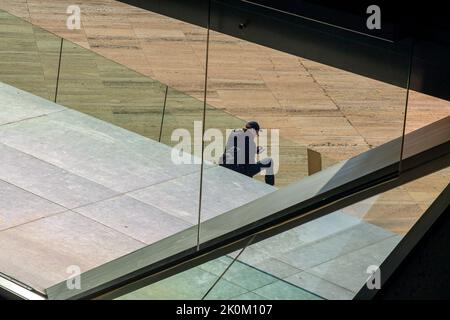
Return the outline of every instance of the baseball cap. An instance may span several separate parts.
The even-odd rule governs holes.
[[[245,126],[245,127],[249,129],[254,129],[258,134],[260,130],[261,131],[263,130],[260,127],[259,123],[255,121],[248,121]]]

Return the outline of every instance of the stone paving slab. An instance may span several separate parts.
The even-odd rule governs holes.
[[[268,239],[262,242],[257,243],[251,246],[251,248],[267,255],[274,257],[275,255],[280,256],[303,245],[309,244],[319,240],[321,240],[358,225],[361,221],[359,219],[343,214],[339,211],[338,211],[307,223],[308,224],[303,225],[280,234],[274,237],[275,241]]]
[[[0,180],[0,230],[4,230],[31,221],[50,215],[61,212],[66,211],[66,209],[56,204],[10,184]]]
[[[203,207],[201,221],[205,221],[219,214],[243,205],[253,200],[260,198],[277,189],[262,183],[249,183],[249,178],[230,170],[219,167],[216,167],[205,170],[204,174],[202,204]],[[196,224],[198,220],[198,202],[200,173],[194,173],[163,183],[135,192],[129,193],[130,196],[144,202],[163,209],[173,215],[193,224]]]
[[[360,290],[368,278],[367,268],[372,265],[379,266],[381,263],[400,241],[402,237],[397,235],[391,237],[371,245],[349,253],[327,262],[306,270],[307,272],[319,277],[327,280],[356,293]]]
[[[251,245],[245,249],[238,259],[239,262],[246,264],[286,282],[316,294],[327,299],[351,299],[362,286],[366,279],[362,279],[361,270],[355,270],[352,260],[343,258],[352,254],[352,258],[358,268],[366,268],[371,264],[381,264],[393,248],[393,243],[385,242],[395,236],[392,232],[365,222],[358,218],[346,214],[341,210],[312,221],[260,242]],[[344,259],[346,263],[338,270],[333,271],[331,267],[324,272],[317,272],[324,266],[339,262]],[[368,260],[365,256],[368,247],[372,249],[372,259]],[[360,211],[369,209],[363,205]],[[354,280],[353,272],[359,272]],[[235,257],[238,251],[229,256]],[[400,237],[396,238],[399,242]]]
[[[268,299],[273,300],[322,300],[322,298],[312,293],[306,291],[296,286],[290,285],[283,281],[280,280],[254,290],[254,294],[260,295]]]
[[[27,154],[0,143],[0,179],[66,208],[67,209],[73,208],[112,197],[118,193],[101,185],[79,176]]]
[[[75,211],[92,219],[141,241],[147,244],[150,244],[183,230],[191,226],[191,224],[170,215],[163,211],[132,198],[128,196],[121,196],[76,209]]]
[[[36,96],[27,94],[20,90],[0,82],[0,90],[2,93],[2,104],[9,107],[6,109],[0,110],[0,125],[19,121],[30,118],[37,117],[60,111],[65,108],[54,104],[49,101]]]
[[[283,79],[290,80],[281,82],[274,80],[274,73],[272,69],[269,73],[259,72],[264,81],[281,105],[289,112],[309,111],[314,109],[331,111],[335,111],[336,107],[321,91],[322,88],[335,99],[343,111],[359,130],[355,137],[354,144],[347,153],[347,148],[328,146],[316,146],[317,150],[338,155],[343,158],[347,158],[351,155],[365,150],[365,143],[359,143],[364,136],[372,144],[382,143],[390,136],[398,136],[396,121],[386,122],[385,118],[397,119],[402,114],[394,110],[382,109],[384,102],[378,102],[378,97],[368,95],[372,92],[376,93],[380,92],[385,94],[386,90],[378,90],[378,87],[386,88],[370,81],[359,84],[360,77],[353,77],[324,66],[300,59],[304,68],[298,68],[298,59],[285,54],[276,54],[267,50],[261,52],[259,47],[240,42],[239,47],[244,46],[245,53],[241,60],[243,64],[247,65],[251,64],[252,68],[259,67],[275,66],[277,70],[277,77],[281,75]],[[167,28],[172,28],[165,17],[158,20],[158,14],[151,17],[152,13],[140,14],[128,14],[128,20],[135,25],[125,29],[113,27],[107,30],[103,29],[101,36],[112,35],[111,42],[105,43],[98,34],[102,28],[101,23],[109,22],[113,25],[118,13],[122,14],[130,8],[121,4],[120,10],[114,12],[111,17],[106,17],[99,23],[95,12],[91,12],[90,18],[81,36],[72,32],[69,36],[84,45],[89,46],[85,33],[90,34],[89,41],[96,50],[137,69],[145,72],[144,68],[153,69],[158,78],[170,84],[176,83],[188,89],[182,91],[189,91],[188,85],[197,79],[199,84],[203,86],[203,79],[201,72],[193,74],[192,70],[196,67],[203,67],[204,63],[195,63],[195,61],[187,61],[187,57],[196,47],[192,40],[197,40],[204,37],[198,33],[192,32],[188,24],[179,24],[174,28],[181,28],[183,32],[172,31],[169,36],[189,41],[192,45],[187,51],[175,50],[184,46],[178,43],[171,46],[171,41],[160,41],[158,44],[160,48],[155,48],[154,42],[145,44],[150,38],[153,40],[167,36]],[[215,57],[220,57],[212,65],[214,79],[211,83],[214,90],[219,89],[223,90],[226,86],[238,86],[251,85],[253,90],[262,84],[257,74],[250,68],[246,69],[245,76],[250,79],[242,79],[242,72],[236,72],[237,66],[231,66],[224,64],[226,58],[233,59],[233,55],[219,55],[227,46],[222,46],[221,41],[216,41],[212,47]],[[54,28],[59,22],[64,23],[66,17],[63,11],[55,9],[54,4],[49,1],[32,1],[34,5],[22,4],[26,7],[23,11],[16,2],[1,1],[3,6],[7,6],[17,14],[25,18],[33,18],[33,22],[43,25],[50,29]],[[242,91],[238,94],[230,94],[226,97],[215,97],[216,102],[220,102],[223,106],[237,114],[243,110],[242,105],[253,107],[253,114],[259,115],[265,110],[259,105],[253,106],[252,102],[258,100],[250,94],[242,104]],[[133,39],[122,40],[115,38],[119,34],[132,38],[137,35],[144,36],[140,44],[146,46],[145,57],[149,63],[142,63],[143,59],[136,59],[136,54],[144,50],[126,50],[126,46],[133,42]],[[306,143],[315,142],[319,144],[328,142],[339,143],[349,141],[351,134],[347,131],[340,141],[340,135],[322,138],[323,134],[316,136],[306,137],[308,141],[300,141]],[[408,111],[408,117],[412,119],[416,127],[424,126],[423,115],[417,117],[418,107],[428,106],[432,100],[427,96],[421,103]],[[297,130],[289,131],[289,137],[295,137],[296,140],[305,139],[304,135],[294,135],[299,130],[305,131],[309,125],[302,122],[300,127],[295,123],[291,125]],[[424,111],[428,117],[426,121],[431,122],[442,116],[431,115],[430,109],[449,110],[443,108],[441,103]],[[403,93],[387,92],[391,101],[400,106]],[[386,227],[403,232],[411,223],[400,223],[398,228],[393,228],[387,222]],[[311,79],[301,79],[296,75],[301,72],[301,77],[314,76],[319,85],[311,85]],[[383,117],[382,121],[375,121],[380,127],[372,127],[368,126],[373,122],[373,117]],[[383,225],[385,221],[384,217],[374,217],[373,222]],[[42,3],[46,4],[45,8],[61,12],[58,14],[48,14],[48,10],[42,10]],[[308,91],[307,97],[298,90],[292,90],[300,86]],[[171,62],[168,67],[175,69],[173,73],[168,72],[164,62]],[[335,83],[336,75],[339,80],[337,84],[342,84],[343,76],[345,81],[342,87],[336,87]],[[204,44],[200,44],[196,46],[198,52],[203,53]],[[410,195],[420,200],[424,197],[416,192]],[[27,28],[30,37],[34,36],[32,28]],[[93,6],[86,4],[86,10],[95,10]],[[239,101],[235,109],[231,108],[236,99]],[[138,30],[140,27],[140,34],[133,33],[131,29]],[[322,117],[317,117],[318,123],[323,124]],[[412,104],[417,100],[417,95],[413,93],[416,99],[411,99]],[[24,120],[20,116],[11,121]],[[253,59],[256,53],[262,59]],[[316,128],[316,124],[310,123],[310,128]],[[111,7],[115,7],[117,3],[108,3]],[[197,55],[196,59],[203,59],[203,55]],[[115,185],[116,180],[112,180],[110,185]],[[423,189],[428,194],[429,186]],[[219,68],[220,64],[227,66],[226,68]],[[8,43],[14,45],[16,39]],[[32,40],[27,45],[35,45]],[[222,103],[219,98],[223,98],[227,98]],[[201,95],[201,91],[197,90],[196,94]],[[363,109],[362,105],[371,104]],[[234,45],[232,41],[226,45]],[[180,76],[179,70],[185,74]],[[298,81],[294,85],[290,85],[294,81]],[[96,170],[88,170],[88,174]],[[160,29],[154,29],[158,24]],[[239,55],[244,50],[239,49]],[[219,73],[226,75],[218,77]],[[189,69],[185,66],[189,62]],[[328,77],[333,73],[335,77]],[[225,103],[227,99],[232,103]],[[10,122],[9,117],[5,123]],[[321,233],[316,229],[317,235]],[[96,28],[91,27],[96,23]],[[361,116],[362,109],[365,113]],[[219,35],[212,39],[218,39]],[[268,53],[271,59],[267,59]],[[328,134],[335,131],[327,131]],[[314,236],[315,232],[309,232]],[[391,216],[389,222],[393,221]],[[265,106],[266,109],[272,106]],[[16,31],[14,26],[12,31]],[[37,55],[32,55],[33,59]],[[365,100],[362,104],[360,100]],[[276,105],[278,101],[273,101]]]
[[[301,272],[285,279],[286,281],[311,292],[313,292],[324,298],[332,300],[351,300],[355,295],[355,293],[326,280],[313,275],[307,272]]]
[[[8,97],[14,92],[18,92],[12,113],[19,115],[14,122],[8,122],[0,126],[0,194],[7,199],[0,204],[0,264],[0,271],[40,291],[67,278],[67,267],[74,265],[86,271],[185,229],[197,222],[196,214],[198,207],[199,165],[177,165],[172,162],[170,147],[94,118],[62,107],[6,85],[2,84],[0,88],[0,117],[4,120],[9,113],[9,104],[4,104],[3,93]],[[206,218],[221,214],[275,190],[274,188],[224,168],[205,164],[205,197],[203,203]],[[142,202],[125,192],[141,188],[148,197],[152,193],[160,199],[157,205]],[[173,209],[180,205],[190,207],[195,211],[191,221],[176,216]],[[183,199],[190,199],[193,203],[183,203]],[[216,199],[218,194],[227,196],[222,199]],[[172,183],[185,188],[172,188]],[[31,117],[26,117],[27,110],[31,110]]]
[[[121,233],[74,212],[66,211],[66,212],[25,224],[0,232],[0,271],[36,289],[41,291],[54,284],[65,280],[72,274],[67,272],[70,266],[77,266],[83,272],[145,246],[142,242],[137,241]]]
[[[33,119],[23,122],[0,126],[0,142],[30,154],[35,157],[98,183],[118,192],[125,192],[141,188],[168,180],[200,169],[200,165],[176,165],[172,163],[170,156],[171,149],[166,146],[75,111],[67,110],[58,113]]]
[[[0,19],[5,36],[0,45],[4,62],[1,66],[4,81],[11,81],[14,85],[39,95],[53,96],[60,36],[85,48],[85,51],[68,44],[64,47],[67,59],[63,60],[62,78],[68,80],[61,83],[61,97],[72,107],[82,104],[82,111],[93,111],[92,115],[102,117],[106,120],[152,138],[160,131],[154,126],[143,125],[153,118],[158,125],[161,112],[156,111],[163,97],[162,90],[154,90],[151,84],[136,89],[116,79],[120,70],[121,78],[132,79],[138,78],[133,70],[180,91],[169,90],[168,109],[176,109],[173,116],[167,116],[169,130],[162,133],[166,137],[172,127],[190,126],[193,120],[200,120],[204,86],[204,69],[206,29],[116,1],[102,0],[95,1],[81,0],[83,27],[76,32],[62,28],[67,18],[64,8],[72,4],[70,0],[34,0],[22,1],[0,0],[0,8],[9,12],[0,12]],[[216,108],[230,113],[228,117],[220,117],[229,124],[231,117],[249,120],[258,119],[264,128],[279,128],[285,146],[287,138],[322,153],[323,168],[353,156],[401,135],[406,93],[403,89],[315,62],[215,32],[210,36],[210,81],[208,89],[208,103]],[[409,98],[406,133],[448,116],[450,108],[450,102],[412,91]],[[418,217],[388,222],[381,216],[367,220],[402,235],[407,232]],[[280,168],[278,183],[282,186],[292,183],[306,174],[305,166],[285,165]],[[429,192],[435,183],[428,183],[422,190],[423,196],[410,199],[411,203],[419,203],[423,210],[436,195]],[[180,108],[172,106],[182,95],[191,102],[182,102],[185,112],[179,117]],[[98,111],[98,98],[111,98],[107,105],[102,104],[103,111]],[[287,151],[301,157],[303,148]],[[215,119],[218,112],[208,112],[207,120]],[[112,114],[125,109],[131,110],[133,114]],[[108,94],[102,95],[91,88],[101,88]],[[75,96],[73,91],[86,93],[86,97]],[[429,200],[421,201],[426,194],[430,194]],[[43,29],[31,25],[23,20],[32,22]],[[107,8],[107,15],[98,8]],[[114,84],[122,83],[121,90]],[[282,163],[290,163],[286,157]],[[44,30],[54,32],[58,37]],[[182,93],[198,98],[194,99]],[[101,55],[116,62],[109,61]]]
[[[325,237],[320,240],[299,246],[289,251],[280,254],[275,252],[275,257],[282,261],[302,270],[312,267],[335,258],[357,250],[364,247],[378,242],[392,236],[392,233],[373,225],[366,223],[361,223],[353,227],[344,230],[329,237]]]

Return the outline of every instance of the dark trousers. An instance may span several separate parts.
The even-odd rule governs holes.
[[[266,170],[265,178],[265,182],[270,185],[274,185],[275,182],[272,167],[272,159],[267,158],[254,164],[238,164],[240,165],[232,164],[222,164],[220,165],[236,172],[243,174],[249,177],[253,177],[257,174],[261,172],[262,170]]]

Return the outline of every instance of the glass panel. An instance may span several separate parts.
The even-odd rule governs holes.
[[[203,102],[195,97],[203,97],[204,86],[201,76],[197,70],[186,66],[203,66],[206,43],[206,30],[149,12],[145,13],[128,12],[129,8],[123,8],[129,15],[130,22],[135,32],[139,50],[130,50],[126,45],[120,53],[121,45],[115,49],[111,48],[102,39],[103,32],[93,16],[88,16],[85,25],[89,28],[95,28],[101,53],[109,56],[118,57],[114,60],[126,63],[153,75],[167,84],[141,74],[71,42],[64,42],[60,87],[57,102],[101,119],[109,123],[138,134],[124,139],[128,154],[118,152],[117,145],[106,146],[102,152],[110,161],[112,170],[117,170],[113,174],[102,172],[96,179],[105,183],[114,190],[125,194],[135,200],[162,211],[166,217],[165,223],[179,226],[174,228],[164,224],[161,232],[167,236],[198,223],[201,152],[201,140],[195,140],[196,124],[200,123],[203,116]],[[139,57],[150,62],[145,68],[124,58],[123,54]],[[188,94],[169,86],[169,84],[188,91]],[[195,42],[195,49],[190,47],[191,42]],[[96,155],[96,161],[102,158]]]
[[[448,185],[450,169],[445,169],[392,190],[383,193],[307,223],[265,240],[248,246],[221,278],[221,281],[236,282],[247,288],[249,292],[240,296],[236,293],[236,298],[295,299],[322,299],[343,300],[352,299],[365,284],[372,270],[380,265],[431,204]],[[435,185],[426,195],[421,191],[423,186]],[[232,259],[237,255],[233,253],[222,259]],[[214,296],[215,287],[209,293]],[[442,177],[446,179],[446,183],[442,182]],[[383,278],[383,269],[379,273]]]
[[[405,135],[411,133],[424,127],[438,122],[447,121],[447,128],[450,122],[450,101],[445,100],[412,90],[408,91],[408,101],[405,122]],[[409,190],[409,194],[417,201],[421,208],[428,207],[436,196],[436,192],[442,189],[442,185],[448,184],[449,180],[448,170],[444,170],[441,175],[434,175],[432,179],[422,179],[421,182],[416,184],[411,187],[405,187]],[[414,151],[414,138],[406,135],[404,139],[404,146],[402,152],[402,160],[408,157],[410,151]],[[413,64],[411,68],[411,78],[416,77],[415,72],[417,72],[416,65]]]
[[[234,281],[220,280],[221,275],[232,265],[233,259],[225,256],[198,266],[170,277],[117,298],[117,300],[194,300],[212,299],[223,300],[232,298],[237,294],[244,294],[248,291],[240,284]],[[214,285],[214,293],[209,292]],[[242,249],[235,251],[237,255]]]
[[[60,75],[60,81],[57,100],[58,103],[108,122],[154,140],[159,139],[161,121],[164,104],[165,92],[166,87],[162,84],[94,53],[74,43],[64,41]]]
[[[409,93],[405,129],[405,135],[424,127],[445,119],[449,122],[450,112],[450,102],[445,100],[430,96],[410,89]],[[425,179],[421,179],[415,183],[405,186],[408,193],[422,209],[427,208],[436,197],[437,193],[441,191],[450,181],[450,169],[440,171],[440,174],[435,174]],[[405,159],[411,150],[414,142],[410,137],[406,136],[404,143],[404,149],[402,154]],[[404,219],[400,222],[405,228],[412,223],[410,218]],[[414,75],[414,66],[411,71]]]
[[[406,98],[406,89],[409,67],[406,62],[397,77],[405,82],[399,87],[304,58],[279,51],[214,31],[210,33],[207,102],[209,107],[206,113],[205,158],[216,164],[226,163],[222,166],[213,167],[204,170],[201,220],[204,221],[255,200],[282,188],[298,183],[307,177],[402,136]],[[224,5],[212,1],[212,26],[222,26],[225,22],[217,20]],[[391,163],[400,160],[401,140],[394,142],[391,152]],[[344,46],[367,46],[362,42],[357,42],[350,37],[341,40]],[[397,48],[397,52],[392,51],[392,61],[397,61],[397,55],[407,58],[410,51]],[[243,129],[248,121],[255,121],[262,130],[256,135],[257,127],[249,122],[250,130]],[[299,25],[291,25],[301,35],[305,33],[299,17]],[[244,39],[247,32],[257,32],[244,24],[241,28]],[[232,28],[232,22],[227,22],[224,29]],[[261,16],[260,19],[270,20],[270,16]],[[300,35],[298,46],[304,45]],[[225,233],[226,226],[221,226],[221,232]],[[249,139],[249,146],[245,145],[244,139]],[[244,22],[247,14],[241,13]],[[205,225],[202,235],[208,231]],[[258,155],[258,146],[263,148]],[[393,66],[386,65],[387,70]]]
[[[244,248],[199,266],[123,296],[118,299],[221,299],[292,300],[315,300],[320,299],[345,300],[352,299],[365,284],[373,267],[379,267],[405,235],[445,188],[448,183],[437,183],[425,198],[415,191],[422,186],[441,181],[442,176],[449,178],[450,170],[448,168],[352,205],[259,242],[250,244]]]
[[[120,46],[97,33],[97,45],[91,45],[97,52],[84,48],[85,43],[77,44],[61,38],[1,11],[0,80],[13,86],[0,85],[0,101],[5,102],[0,111],[0,194],[11,201],[0,203],[0,252],[3,257],[10,256],[9,262],[2,260],[0,271],[42,292],[60,282],[66,290],[66,279],[74,272],[86,272],[195,225],[198,221],[201,145],[194,138],[195,121],[203,119],[203,102],[194,97],[203,97],[206,30],[150,13],[138,14],[133,7],[125,6],[123,10],[135,24],[143,47]],[[105,15],[98,4],[89,11],[82,10],[82,29],[73,34],[66,30],[62,31],[66,36],[75,38],[93,29],[106,32],[104,23],[118,17]],[[117,57],[123,64],[145,51],[149,63],[143,63],[159,80],[151,78],[102,56],[98,52]],[[176,153],[172,147],[186,141],[189,146]],[[190,247],[197,245],[196,237],[189,237]],[[58,91],[55,85],[60,61]],[[11,118],[12,110],[21,117]],[[178,82],[177,89],[167,86]],[[45,20],[49,29],[56,27]],[[188,95],[178,88],[189,90]]]
[[[412,90],[409,90],[407,110],[405,126],[405,135],[426,126],[434,123],[450,116],[450,101],[445,100]],[[403,150],[403,156],[407,155],[408,151],[408,142],[412,141],[405,141],[405,150]],[[415,70],[413,65],[412,74],[414,75]]]
[[[43,98],[53,101],[55,96],[57,74],[60,48],[61,42],[60,38],[26,22],[0,9],[0,76],[0,81],[7,84],[32,93]]]
[[[252,264],[245,262],[247,257],[253,253],[247,253],[247,249],[235,260],[237,253],[233,253],[211,262],[208,267],[208,271],[215,272],[215,268],[224,264],[233,262],[225,272],[220,275],[219,281],[213,285],[204,299],[214,299],[217,293],[223,285],[222,282],[229,282],[238,286],[242,290],[236,290],[230,294],[232,300],[321,300],[323,298],[279,277],[276,273],[271,273],[256,267]],[[253,249],[248,248],[250,252]],[[244,288],[244,293],[241,292]]]
[[[405,130],[406,134],[425,126],[450,116],[450,101],[441,99],[411,90],[409,92]]]

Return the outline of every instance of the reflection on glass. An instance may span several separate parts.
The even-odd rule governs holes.
[[[450,116],[450,102],[439,98],[427,95],[423,93],[410,90],[409,92],[405,128],[405,135],[411,132]],[[414,74],[414,67],[412,71]]]
[[[352,299],[365,284],[373,267],[379,267],[395,247],[447,185],[440,177],[450,178],[450,168],[435,173],[342,209],[257,243],[251,243],[243,250],[237,251],[123,296],[118,299],[215,299],[300,300],[320,299],[343,300]],[[421,187],[439,181],[427,195],[417,192]]]
[[[234,281],[221,280],[220,277],[229,268],[234,259],[227,257],[222,257],[214,260],[175,275],[163,280],[119,297],[118,300],[193,300],[212,299],[223,300],[232,298],[237,295],[244,294],[248,291],[238,283]],[[213,286],[215,288],[214,293],[210,293]],[[236,252],[237,255],[242,249]]]
[[[238,285],[240,290],[235,290],[229,294],[231,300],[319,300],[324,299],[318,295],[280,278],[278,276],[247,263],[243,262],[239,257],[226,271],[209,291],[205,298],[214,300],[223,284],[222,282],[230,282]],[[215,266],[229,263],[233,260],[236,253],[229,256],[225,256],[210,263],[209,268],[213,270]],[[245,250],[242,255],[248,255]]]
[[[399,242],[446,186],[449,180],[450,169],[445,169],[392,190],[388,191],[265,240],[248,246],[223,276],[220,281],[234,281],[241,284],[250,291],[242,297],[246,298],[293,299],[310,299],[315,297],[344,300],[352,299],[365,284],[373,269],[379,267]],[[237,256],[234,253],[222,258],[225,262]],[[433,184],[433,188],[424,193],[422,187]],[[214,296],[215,287],[209,293]],[[213,264],[218,264],[222,260],[216,260]]]
[[[63,47],[58,95],[57,102],[71,108],[90,115],[154,140],[158,140],[164,103],[166,87],[162,84],[85,49],[71,42],[65,41]]]
[[[72,232],[62,240],[55,231],[49,239],[69,257],[67,262],[47,255],[49,279],[35,285],[41,288],[65,280],[67,264],[80,264],[85,271],[197,224],[201,172],[203,176],[201,221],[204,221],[255,200],[333,165],[400,136],[403,128],[405,89],[397,87],[211,31],[209,75],[206,115],[203,114],[203,73],[206,33],[202,28],[175,24],[186,33],[173,30],[161,36],[160,18],[150,22],[138,15],[131,18],[149,25],[138,29],[146,56],[157,79],[176,85],[177,90],[68,41],[63,42],[57,103],[70,108],[52,116],[50,124],[21,127],[9,134],[21,137],[10,144],[50,164],[71,178],[39,179],[39,191],[66,181],[78,181],[67,187],[68,195],[53,189],[41,196],[63,207],[60,211],[72,210],[76,213],[52,217]],[[232,254],[171,278],[171,284],[142,293],[144,297],[166,297],[171,294],[167,288],[180,289],[179,296],[234,298],[321,298],[351,297],[361,283],[362,276],[345,282],[335,279],[320,256],[337,260],[331,253],[358,259],[359,250],[380,243],[381,248],[372,259],[374,263],[383,259],[400,237],[407,232],[439,190],[439,183],[448,181],[448,173],[442,171],[440,177],[390,192],[368,200],[281,235],[282,245],[273,240],[252,245],[234,263]],[[0,10],[2,31],[0,47],[0,80],[49,100],[54,100],[61,39]],[[218,165],[232,129],[241,130],[250,119],[262,126],[257,142],[264,147],[263,157],[271,157],[276,169],[274,187],[261,175],[249,176]],[[448,115],[448,108],[427,109],[430,104],[446,104],[435,99],[411,96],[406,132]],[[84,235],[85,230],[105,245],[99,249],[86,242],[91,254],[97,250],[105,250],[98,260],[84,264],[81,257],[65,251]],[[172,148],[183,144],[181,162]],[[339,246],[325,241],[327,236],[340,238]],[[200,173],[203,141],[206,163]],[[185,287],[176,287],[190,278],[198,279]],[[113,239],[121,242],[121,250],[116,250]],[[202,123],[204,115],[206,131],[203,138]]]
[[[195,122],[202,119],[203,102],[151,78],[145,76],[79,45],[65,40],[0,10],[0,80],[14,87],[0,86],[0,95],[7,94],[10,99],[0,111],[1,135],[0,192],[8,191],[8,197],[21,197],[24,208],[15,205],[7,209],[8,220],[0,223],[0,230],[7,229],[25,235],[21,241],[15,241],[15,237],[1,240],[1,252],[14,252],[13,257],[3,264],[0,271],[42,292],[58,283],[66,283],[68,266],[75,266],[83,273],[195,225],[198,219],[200,171],[200,162],[194,158],[195,140],[189,140],[190,149],[184,151],[190,161],[179,164],[175,162],[172,146],[180,142],[174,131],[183,129],[194,137]],[[155,74],[177,77],[176,67],[203,60],[192,52],[174,50],[182,41],[163,38],[156,40],[152,30],[146,29],[152,42],[149,51],[158,47],[160,60],[152,65]],[[201,28],[188,36],[195,38],[196,51],[204,50],[206,32]],[[35,243],[33,254],[37,258],[29,263],[29,254],[23,251],[29,242]],[[203,96],[202,89],[191,85],[192,91]],[[59,61],[60,67],[58,91],[56,87]],[[196,239],[190,238],[191,243],[186,245],[194,246]],[[17,264],[23,265],[25,269],[17,270]],[[32,95],[37,95],[45,99],[38,99]]]
[[[402,136],[408,77],[408,65],[403,69],[404,86],[399,87],[246,41],[215,31],[210,32],[207,101],[211,108],[206,111],[206,146],[219,142],[218,152],[212,153],[213,148],[205,149],[205,157],[216,163],[221,163],[223,151],[233,164],[204,169],[201,221],[204,221],[300,181],[304,178]],[[244,138],[249,133],[256,146],[261,147],[261,152],[252,152],[245,143],[229,142]],[[262,130],[244,128],[249,121],[256,121]],[[400,159],[401,144],[399,140],[396,153],[395,162]],[[236,154],[238,159],[246,159],[241,163],[234,164],[232,154]],[[220,25],[220,21],[213,21],[212,25]],[[213,1],[212,12],[217,9]],[[405,50],[405,59],[410,52]],[[205,237],[208,230],[202,230]]]
[[[123,296],[118,299],[215,299],[300,300],[321,299],[344,300],[352,299],[365,284],[373,267],[379,267],[399,242],[447,185],[440,177],[450,178],[450,169],[445,169],[360,202],[257,243],[251,243],[243,250],[237,251]],[[436,183],[434,188],[425,195],[419,191],[421,186]]]
[[[0,40],[0,81],[52,101],[54,100],[60,47],[61,42],[60,38],[52,34],[30,24],[4,11],[0,10],[0,25],[1,31]]]

